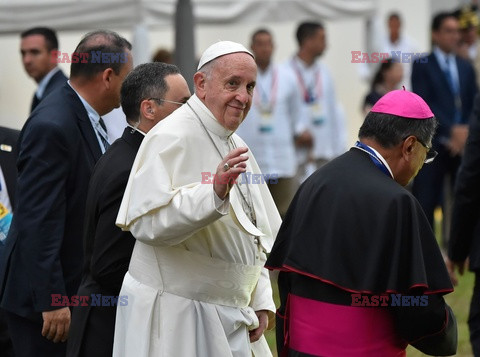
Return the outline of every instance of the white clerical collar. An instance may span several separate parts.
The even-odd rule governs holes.
[[[187,102],[200,118],[207,129],[223,139],[227,140],[234,132],[223,127],[214,116],[212,113],[198,97],[194,93]]]
[[[134,126],[130,125],[132,124],[127,123],[127,127],[130,127],[132,130],[132,134],[134,130],[135,131],[137,131],[138,132],[144,136],[147,134],[141,130],[138,127]]]

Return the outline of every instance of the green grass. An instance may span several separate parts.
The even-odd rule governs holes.
[[[474,282],[474,273],[466,272],[463,276],[459,277],[459,283],[455,288],[454,292],[445,296],[445,300],[451,307],[457,319],[458,333],[458,348],[456,356],[462,357],[473,356],[469,340],[469,333],[467,323],[470,303]],[[266,338],[272,351],[274,357],[277,356],[275,341],[275,330],[270,330],[265,333]],[[414,357],[427,356],[411,346],[407,347],[407,357]],[[276,283],[273,284],[274,292],[274,299],[277,307],[279,306],[278,293]],[[441,215],[436,214],[436,232],[441,232],[440,226],[441,222]],[[437,238],[440,242],[439,234],[437,234]]]

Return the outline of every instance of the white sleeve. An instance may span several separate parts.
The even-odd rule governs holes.
[[[182,242],[201,229],[228,213],[229,207],[229,197],[222,201],[215,193],[211,185],[198,184],[184,187],[177,190],[168,204],[159,208],[153,210],[141,216],[131,223],[129,229],[135,238],[147,244],[154,245],[175,245]]]

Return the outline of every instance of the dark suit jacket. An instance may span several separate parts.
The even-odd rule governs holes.
[[[17,141],[21,131],[3,127],[0,127],[0,167],[4,177],[9,198],[12,209],[15,209],[15,191],[17,175],[16,161],[18,153]],[[8,331],[6,320],[3,311],[0,310],[0,349],[4,356],[14,356],[13,348]],[[4,247],[0,244],[0,253]],[[1,190],[5,189],[3,186]]]
[[[66,83],[68,79],[65,75],[61,70],[59,70],[51,77],[45,88],[45,90],[41,99],[39,101],[36,97],[34,93],[34,95],[31,106],[31,113],[36,108],[41,101],[47,97],[47,95],[54,91],[56,89],[60,88]]]
[[[83,225],[88,182],[96,162],[101,157],[101,151],[96,135],[83,105],[78,96],[69,85],[65,84],[63,88],[44,99],[30,116],[22,129],[19,141],[18,175],[16,195],[16,208],[11,227],[7,238],[4,252],[5,256],[0,261],[0,305],[5,309],[18,315],[41,321],[41,312],[60,308],[52,305],[52,294],[71,295],[75,294],[80,283],[83,258],[82,249]]]
[[[3,127],[0,127],[0,167],[2,170],[6,184],[10,201],[13,209],[15,208],[15,191],[17,175],[16,161],[18,153],[17,142],[21,131]]]
[[[417,62],[413,64],[412,71],[412,88],[414,92],[422,97],[430,107],[439,122],[439,126],[433,142],[433,147],[438,148],[442,138],[447,139],[450,137],[450,129],[453,124],[455,109],[455,102],[454,95],[438,62],[433,52],[427,58],[428,62],[424,63]],[[471,64],[467,61],[457,56],[456,61],[459,76],[460,96],[462,104],[461,123],[466,124],[470,118],[477,89],[474,70]]]
[[[449,244],[449,256],[452,261],[464,261],[470,255],[470,270],[480,270],[480,95],[476,95],[474,113],[470,122],[470,131],[460,169],[457,176],[451,226],[451,232]]]
[[[134,160],[144,136],[137,131],[127,127],[124,131],[122,137],[115,141],[98,162],[91,179],[87,198],[84,241],[85,257],[83,276],[78,295],[100,294],[110,296],[118,296],[124,276],[127,271],[135,241],[130,232],[125,232],[115,225],[116,219]],[[67,351],[68,356],[112,356],[114,330],[116,307],[79,306],[73,308],[72,323],[70,328]]]

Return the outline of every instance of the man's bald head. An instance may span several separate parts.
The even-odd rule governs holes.
[[[133,46],[124,38],[112,31],[104,30],[98,30],[89,33],[84,36],[78,45],[74,52],[80,54],[86,53],[89,56],[81,56],[79,62],[71,64],[71,69],[70,78],[82,77],[89,79],[108,68],[111,68],[116,74],[120,73],[122,66],[129,58],[128,54]]]

